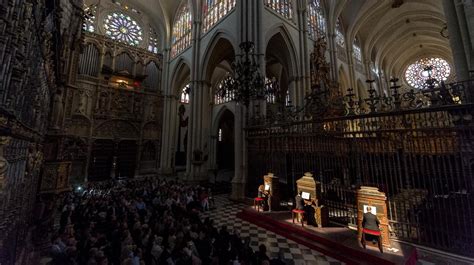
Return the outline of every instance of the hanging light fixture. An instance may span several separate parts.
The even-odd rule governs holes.
[[[232,66],[234,78],[233,84],[227,88],[230,93],[234,95],[234,101],[235,101],[248,107],[251,101],[256,100],[261,100],[265,98],[264,79],[261,73],[257,55],[254,48],[255,46],[253,42],[249,41],[245,41],[240,44],[241,53],[236,56]]]

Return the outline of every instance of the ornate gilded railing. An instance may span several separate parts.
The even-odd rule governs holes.
[[[368,80],[368,97],[364,98],[358,98],[351,87],[344,96],[318,86],[313,87],[311,92],[305,98],[304,105],[300,107],[290,106],[280,106],[277,112],[269,112],[264,115],[257,114],[252,116],[249,121],[250,128],[255,125],[259,126],[264,125],[292,123],[292,122],[331,119],[335,118],[342,119],[346,117],[350,117],[362,115],[390,115],[394,113],[406,111],[415,111],[426,109],[434,110],[454,106],[467,105],[474,102],[474,80],[446,84],[441,82],[429,85],[419,90],[403,88],[397,84],[398,80],[393,78],[390,89],[391,95],[380,95],[372,86],[373,80]]]

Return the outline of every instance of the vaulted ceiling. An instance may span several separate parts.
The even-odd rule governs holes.
[[[167,36],[171,35],[170,34],[172,21],[173,21],[174,15],[176,13],[179,6],[183,0],[130,0],[126,2],[131,4],[141,11],[145,12],[153,21],[155,25],[161,28],[165,31]]]
[[[347,40],[351,41],[357,36],[360,40],[365,59],[373,61],[388,72],[395,75],[400,76],[409,64],[422,57],[429,56],[440,56],[452,63],[451,52],[449,46],[448,39],[444,38],[440,33],[445,24],[445,20],[442,5],[442,0],[323,0],[326,5],[329,16],[329,24],[333,26],[338,16],[342,19]],[[174,15],[182,1],[189,0],[128,0],[133,4],[148,14],[158,26],[159,24],[169,36]],[[200,0],[191,0],[196,7]]]
[[[440,34],[445,25],[445,21],[442,4],[442,0],[344,0],[340,1],[330,0],[328,2],[335,15],[339,14],[345,25],[347,40],[352,41],[357,35],[361,42],[364,58],[373,61],[391,74],[401,76],[408,65],[421,57],[434,56],[440,56],[452,63],[450,46],[447,38]]]

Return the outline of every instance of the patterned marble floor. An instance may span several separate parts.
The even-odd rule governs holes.
[[[249,237],[251,240],[251,245],[255,251],[258,250],[258,245],[261,243],[265,244],[267,248],[268,256],[272,259],[278,256],[279,251],[283,251],[286,264],[291,265],[341,265],[343,263],[322,254],[305,246],[283,237],[265,229],[235,217],[237,213],[247,205],[232,202],[228,199],[228,195],[220,195],[215,197],[216,208],[203,214],[202,218],[210,217],[214,222],[217,227],[221,227],[222,225],[226,225],[229,231],[237,230],[242,237]]]

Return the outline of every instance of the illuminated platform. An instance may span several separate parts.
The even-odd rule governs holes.
[[[355,231],[342,227],[333,227],[319,228],[312,226],[306,226],[302,227],[300,223],[292,224],[291,212],[258,212],[249,206],[237,214],[237,217],[273,232],[324,254],[348,264],[370,264],[387,265],[400,264],[415,265],[417,260],[417,250],[413,246],[392,242],[392,249],[384,249],[384,253],[380,253],[377,247],[368,247],[364,250],[361,245],[357,240],[357,235]]]

